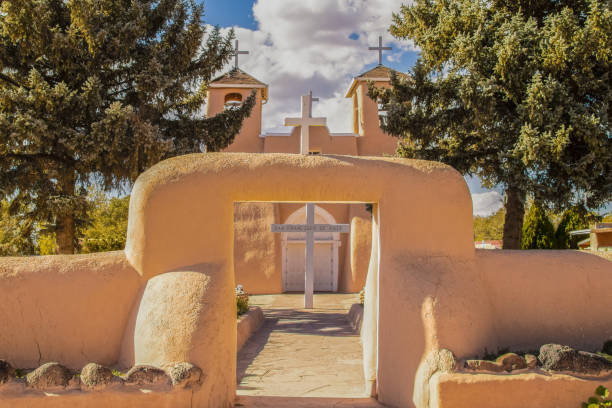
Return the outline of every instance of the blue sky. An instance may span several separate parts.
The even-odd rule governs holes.
[[[205,22],[212,25],[217,25],[221,27],[230,27],[237,26],[253,30],[257,30],[257,24],[253,16],[253,5],[256,0],[231,0],[231,7],[228,7],[228,0],[210,0],[204,2],[205,12]]]
[[[378,52],[368,51],[368,46],[378,45],[378,36],[383,36],[383,45],[393,47],[393,51],[385,53],[383,62],[387,67],[406,72],[412,67],[418,56],[418,49],[409,41],[397,41],[388,32],[393,12],[397,12],[404,0],[209,0],[204,2],[206,24],[219,26],[226,32],[234,28],[242,50],[248,50],[251,54],[241,57],[239,67],[269,85],[270,99],[263,109],[263,130],[281,127],[284,117],[294,116],[300,112],[300,96],[311,90],[321,99],[314,107],[313,115],[326,117],[331,132],[351,132],[352,109],[349,101],[344,96],[353,78],[378,64]],[[493,212],[502,205],[501,189],[488,190],[482,187],[478,178],[465,177],[473,197],[475,214],[486,215]]]

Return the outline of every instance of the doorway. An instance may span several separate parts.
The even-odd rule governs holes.
[[[338,292],[339,248],[341,244],[339,233],[331,232],[316,232],[315,236],[314,255],[314,291],[319,292]],[[282,234],[282,266],[283,292],[304,292],[305,245],[305,232],[288,232]],[[336,220],[330,213],[320,206],[315,206],[315,224],[337,224]],[[302,206],[288,217],[284,224],[306,224],[306,207]]]

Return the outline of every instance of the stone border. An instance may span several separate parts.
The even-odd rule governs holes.
[[[362,322],[363,320],[364,306],[358,303],[352,305],[350,309],[347,317],[352,328],[356,333],[361,333]]]
[[[115,375],[110,368],[94,363],[88,363],[80,372],[69,369],[56,362],[45,363],[24,375],[17,377],[18,372],[6,360],[0,360],[0,395],[10,394],[16,397],[23,396],[31,396],[32,392],[45,393],[59,393],[101,391],[131,389],[138,390],[144,388],[150,391],[158,391],[167,392],[173,389],[182,389],[200,386],[203,375],[201,369],[187,362],[176,363],[164,369],[149,365],[138,365],[133,367],[125,374]]]
[[[247,312],[238,318],[237,323],[237,351],[239,351],[254,333],[259,330],[263,323],[265,318],[261,308],[256,306],[251,306]]]

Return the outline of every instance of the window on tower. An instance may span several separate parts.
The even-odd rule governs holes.
[[[239,108],[242,103],[242,95],[238,93],[230,93],[225,96],[224,105],[226,110],[229,109],[235,109]]]

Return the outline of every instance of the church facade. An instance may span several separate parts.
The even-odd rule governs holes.
[[[376,86],[387,87],[390,83],[390,69],[382,64],[354,78],[345,97],[352,99],[353,133],[331,133],[325,124],[325,118],[312,118],[312,94],[302,96],[302,117],[286,118],[284,130],[264,132],[262,128],[262,108],[269,98],[268,85],[236,67],[210,83],[207,98],[207,113],[209,117],[242,103],[252,92],[256,92],[256,103],[249,118],[244,121],[241,131],[225,152],[272,153],[297,153],[363,156],[394,155],[398,140],[386,134],[379,127],[379,111],[377,103],[368,97],[368,86],[372,81]],[[277,234],[271,232],[270,224],[303,224],[306,220],[305,204],[301,203],[235,203],[234,218],[234,264],[236,284],[241,284],[248,293],[263,294],[304,291],[305,233],[291,232]],[[315,277],[314,284],[316,292],[358,292],[364,287],[371,250],[371,215],[364,204],[328,203],[317,203],[315,210],[315,224],[350,224],[349,234],[316,232],[315,237]]]

